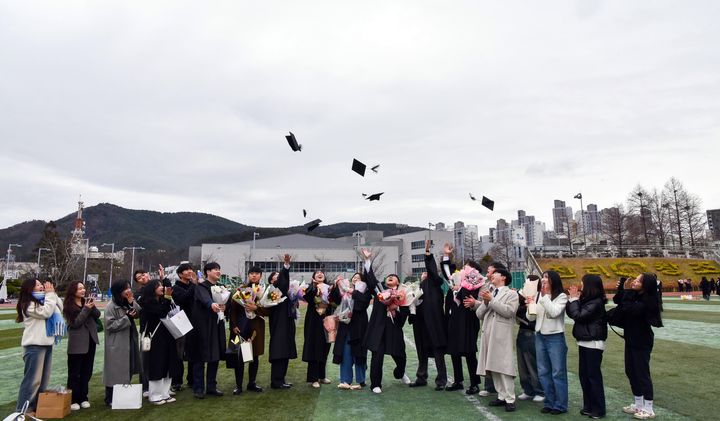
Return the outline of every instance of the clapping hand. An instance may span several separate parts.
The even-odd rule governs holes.
[[[573,285],[568,288],[568,293],[571,299],[572,298],[579,298],[580,294],[580,291],[576,285]]]

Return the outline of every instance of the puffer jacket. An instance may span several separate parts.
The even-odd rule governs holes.
[[[608,335],[607,320],[603,299],[598,297],[587,301],[575,300],[567,304],[566,309],[567,316],[575,321],[572,333],[574,338],[579,341],[606,340]]]

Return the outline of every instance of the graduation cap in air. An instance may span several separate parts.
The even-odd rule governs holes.
[[[477,200],[476,197],[474,197],[472,193],[469,193],[469,195],[471,199],[471,200],[475,201]]]
[[[364,194],[363,195],[364,198],[365,196],[366,200],[373,201],[378,201],[380,200],[380,196],[385,193],[383,192],[379,193],[373,194],[370,195]]]
[[[377,174],[379,170],[380,165],[379,164],[372,167],[371,168],[372,171]]]
[[[364,177],[366,169],[366,165],[356,159],[353,159],[352,167],[352,171]]]
[[[307,212],[304,208],[303,211],[303,217],[307,217]]]
[[[296,152],[302,150],[302,145],[298,144],[294,134],[290,131],[288,136],[287,134],[285,137],[287,139],[288,143],[292,150]]]
[[[318,227],[322,221],[321,219],[316,219],[304,225],[308,232],[312,231]]]
[[[492,211],[494,210],[494,201],[484,196],[482,198],[481,204],[485,207]]]

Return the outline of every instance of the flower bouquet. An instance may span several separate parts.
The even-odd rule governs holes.
[[[411,314],[416,314],[416,310],[418,305],[422,304],[422,299],[423,291],[420,286],[420,282],[414,282],[410,283],[404,284],[400,287],[405,291],[405,299],[402,305],[408,307]]]
[[[387,308],[387,316],[390,317],[393,322],[398,308],[406,299],[406,295],[404,291],[400,289],[394,289],[388,288],[378,293],[377,297],[380,302],[384,304]]]
[[[267,308],[275,306],[287,299],[287,297],[283,296],[281,291],[273,285],[268,285],[265,289],[261,297],[258,302],[258,306]]]
[[[297,303],[298,300],[303,298],[304,294],[308,287],[308,285],[306,281],[291,280],[289,284],[288,293],[288,297],[291,302]]]
[[[317,313],[322,316],[326,313],[327,308],[329,304],[329,293],[330,287],[328,284],[322,283],[317,285],[317,292],[314,298],[314,301]]]
[[[483,277],[478,270],[466,265],[458,273],[459,284],[460,288],[469,291],[474,291],[484,286],[487,278]],[[457,295],[458,291],[456,289],[453,293],[454,302],[459,306],[463,305]]]
[[[252,284],[251,285],[240,287],[237,290],[233,295],[233,300],[242,306],[245,307],[247,303],[251,303],[257,305],[260,298],[263,294],[264,290],[261,284]],[[253,319],[256,317],[256,313],[253,311],[249,311],[245,309],[248,319]]]
[[[214,303],[221,305],[225,305],[230,297],[230,293],[225,286],[217,285],[213,285],[210,289],[211,295]],[[224,312],[218,312],[218,323],[226,318]]]

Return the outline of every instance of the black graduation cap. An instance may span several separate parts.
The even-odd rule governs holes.
[[[352,171],[353,171],[360,175],[364,177],[366,168],[366,165],[356,159],[353,159],[352,167]]]
[[[297,140],[292,132],[288,132],[290,133],[284,137],[287,139],[288,143],[292,150],[296,152],[302,150],[302,145],[298,144]]]
[[[312,231],[318,227],[322,221],[321,219],[316,219],[304,225],[308,232]]]
[[[494,210],[494,201],[484,196],[482,198],[481,204],[485,207],[492,211]]]
[[[307,212],[304,208],[303,210],[303,217],[306,217],[307,216]]]
[[[475,201],[477,200],[476,197],[474,197],[472,193],[469,193],[469,195],[471,199],[471,200]]]
[[[380,166],[379,164],[377,165],[376,165],[372,167],[371,168],[372,171],[377,174]]]
[[[379,201],[382,194],[384,194],[384,192],[382,192],[380,193],[372,194],[368,196],[368,195],[363,194],[363,196],[366,196],[366,200],[373,201]]]

